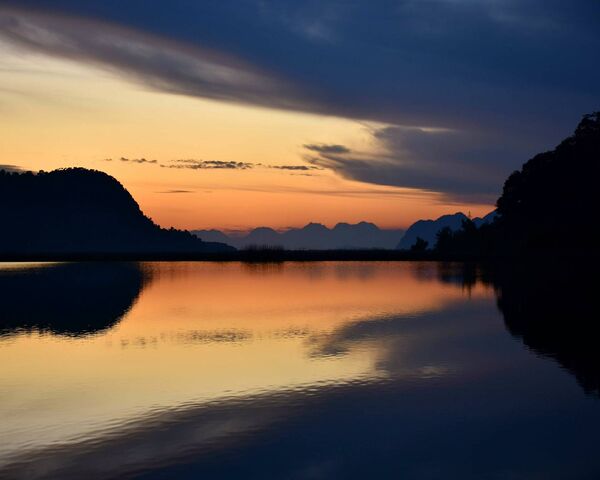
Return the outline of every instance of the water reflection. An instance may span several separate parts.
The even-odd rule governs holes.
[[[589,391],[598,383],[596,356],[578,346],[588,306],[578,305],[578,335],[566,334],[570,348],[562,347],[558,333],[546,340],[541,328],[548,313],[539,302],[549,294],[531,295],[526,275],[502,272],[469,265],[421,263],[322,263],[258,264],[174,263],[66,265],[6,269],[0,273],[1,294],[10,293],[13,306],[3,312],[0,345],[0,381],[0,437],[0,477],[15,478],[228,478],[593,478],[600,468],[592,439],[600,424],[599,404],[583,394],[570,375],[522,347],[506,331],[495,299],[511,332],[522,337],[529,347],[560,360]],[[18,307],[26,297],[48,298],[47,288],[59,295],[46,314],[42,307]],[[558,319],[569,312],[564,290],[564,309],[552,308],[558,332]],[[68,306],[71,291],[81,297]]]
[[[13,263],[0,268],[0,292],[2,303],[0,314],[0,336],[13,334],[24,331],[35,331],[77,336],[99,332],[114,326],[131,307],[143,287],[143,276],[138,264],[121,263],[41,264]]]
[[[597,271],[592,264],[571,264],[551,263],[529,268],[514,266],[495,270],[493,276],[498,293],[498,306],[503,315],[508,332],[521,339],[531,349],[537,353],[554,359],[575,376],[582,387],[587,393],[600,395],[600,350],[598,346],[598,313],[598,294]]]

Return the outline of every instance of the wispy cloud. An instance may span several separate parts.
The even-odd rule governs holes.
[[[128,162],[140,164],[156,164],[159,162],[158,161],[154,159],[152,160],[148,160],[144,158],[131,158],[121,157],[118,159],[122,162]]]
[[[118,161],[127,163],[142,164],[158,164],[158,160],[154,159],[153,160],[149,160],[145,158],[135,158],[119,157]],[[106,158],[102,160],[108,162],[112,162],[114,160],[111,158]]]
[[[165,164],[161,164],[161,167],[173,169],[189,169],[193,170],[208,169],[245,170],[254,168],[254,164],[246,162],[212,160],[180,159],[172,160],[171,163]]]
[[[306,144],[302,146],[307,150],[322,154],[345,154],[350,153],[350,149],[344,145],[334,144]]]
[[[7,172],[14,173],[19,173],[27,171],[27,170],[22,168],[22,167],[15,165],[4,164],[0,164],[0,170],[3,170]]]
[[[147,164],[158,165],[163,168],[174,169],[204,170],[208,169],[229,170],[247,170],[260,168],[280,170],[294,172],[303,172],[317,170],[323,170],[322,167],[315,165],[287,165],[285,164],[273,165],[258,163],[223,160],[180,159],[170,160],[166,162],[159,162],[157,159],[149,160],[145,158],[134,158],[120,157],[118,161],[135,164]],[[113,158],[106,158],[102,161],[112,162]]]
[[[164,191],[160,191],[155,193],[172,194],[180,194],[191,193],[195,193],[195,191],[193,190],[168,190]]]
[[[302,106],[305,102],[289,81],[284,81],[274,74],[249,63],[234,55],[188,42],[179,42],[141,30],[89,18],[21,9],[17,7],[0,8],[0,38],[18,46],[55,56],[91,63],[127,77],[157,90],[193,96],[286,109],[307,109]]]
[[[276,169],[280,170],[299,171],[322,170],[323,170],[323,168],[315,165],[269,165],[268,168]]]

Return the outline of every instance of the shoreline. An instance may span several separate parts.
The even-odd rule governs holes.
[[[561,252],[551,251],[519,256],[510,255],[488,256],[469,254],[442,255],[435,252],[423,252],[419,253],[403,251],[386,250],[241,250],[236,252],[227,252],[199,253],[181,252],[176,253],[168,252],[142,253],[138,252],[120,253],[40,253],[0,254],[0,263],[9,262],[63,262],[96,261],[192,261],[219,262],[307,262],[330,261],[408,261],[469,262],[528,261],[535,260],[548,261],[560,259],[565,260],[599,260],[600,256],[599,252]]]

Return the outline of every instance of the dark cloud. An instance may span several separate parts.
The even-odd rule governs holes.
[[[92,62],[122,73],[155,89],[209,98],[382,121],[392,124],[515,130],[528,126],[540,138],[569,126],[596,101],[600,92],[600,65],[589,61],[589,52],[600,50],[599,2],[550,0],[502,1],[435,0],[420,2],[413,0],[385,0],[376,3],[333,0],[314,2],[259,0],[213,2],[208,4],[174,0],[170,3],[133,0],[125,6],[116,0],[82,2],[74,0],[20,0],[5,2],[0,28],[3,37],[26,47],[69,58]]]
[[[334,149],[322,148],[317,150],[310,145],[304,147],[310,152],[305,156],[305,160],[317,166],[330,169],[346,178],[376,184],[403,187],[417,188],[444,194],[448,201],[474,201],[486,203],[493,203],[500,192],[506,173],[502,165],[506,157],[524,158],[525,152],[519,150],[518,146],[503,144],[498,138],[470,136],[460,132],[399,127],[386,127],[372,131],[373,141],[377,143],[383,153],[356,152],[344,147]]]
[[[118,0],[79,2],[75,0],[19,0],[11,3],[22,10],[5,21],[5,35],[28,46],[99,63],[121,70],[156,88],[192,95],[380,120],[397,124],[449,126],[487,124],[492,121],[510,126],[515,112],[522,118],[543,120],[539,113],[564,112],[556,101],[558,94],[597,99],[600,68],[589,60],[587,53],[600,46],[597,24],[600,14],[598,2],[550,0],[502,1],[432,0],[427,2],[384,0],[376,4],[335,0],[308,2],[261,0],[215,2],[208,6],[177,0],[170,3],[130,1],[125,8]],[[32,14],[32,7],[54,12],[50,15]],[[88,21],[81,21],[68,15],[80,15]],[[581,115],[581,108],[570,112]]]
[[[12,9],[0,8],[0,37],[19,46],[72,60],[89,62],[126,76],[157,90],[199,97],[287,109],[307,109],[303,105],[308,101],[301,98],[289,81],[281,81],[277,76],[226,52],[192,43],[183,43],[174,38],[159,36],[143,28],[134,29],[89,18],[77,18],[69,16]]]
[[[567,135],[583,113],[596,110],[600,96],[600,63],[593,60],[593,52],[600,51],[600,2],[581,0],[479,0],[384,0],[377,2],[330,0],[299,2],[291,0],[224,0],[220,2],[157,2],[108,0],[82,2],[78,0],[5,0],[0,8],[0,37],[28,49],[101,66],[157,90],[233,102],[325,114],[396,126],[379,133],[378,141],[386,144],[392,153],[386,160],[339,150],[343,145],[307,144],[316,161],[353,179],[405,186],[421,186],[450,194],[491,195],[492,183],[499,181],[534,153],[550,148]],[[434,136],[413,127],[435,127],[454,132]]]

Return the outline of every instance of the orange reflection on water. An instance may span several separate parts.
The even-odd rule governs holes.
[[[147,263],[139,265],[145,280],[139,294],[118,324],[92,335],[73,336],[31,331],[0,337],[0,364],[4,365],[0,378],[4,394],[0,399],[0,412],[5,420],[0,428],[2,438],[8,439],[0,448],[0,466],[16,452],[103,434],[116,427],[155,411],[229,398],[358,381],[372,381],[386,375],[376,365],[386,347],[384,339],[367,340],[340,354],[329,354],[322,346],[337,331],[355,323],[372,321],[391,315],[412,317],[437,310],[457,301],[464,301],[464,291],[455,285],[437,281],[434,264],[325,262],[252,265],[233,263]],[[471,297],[488,297],[492,294],[477,285],[470,293]]]

